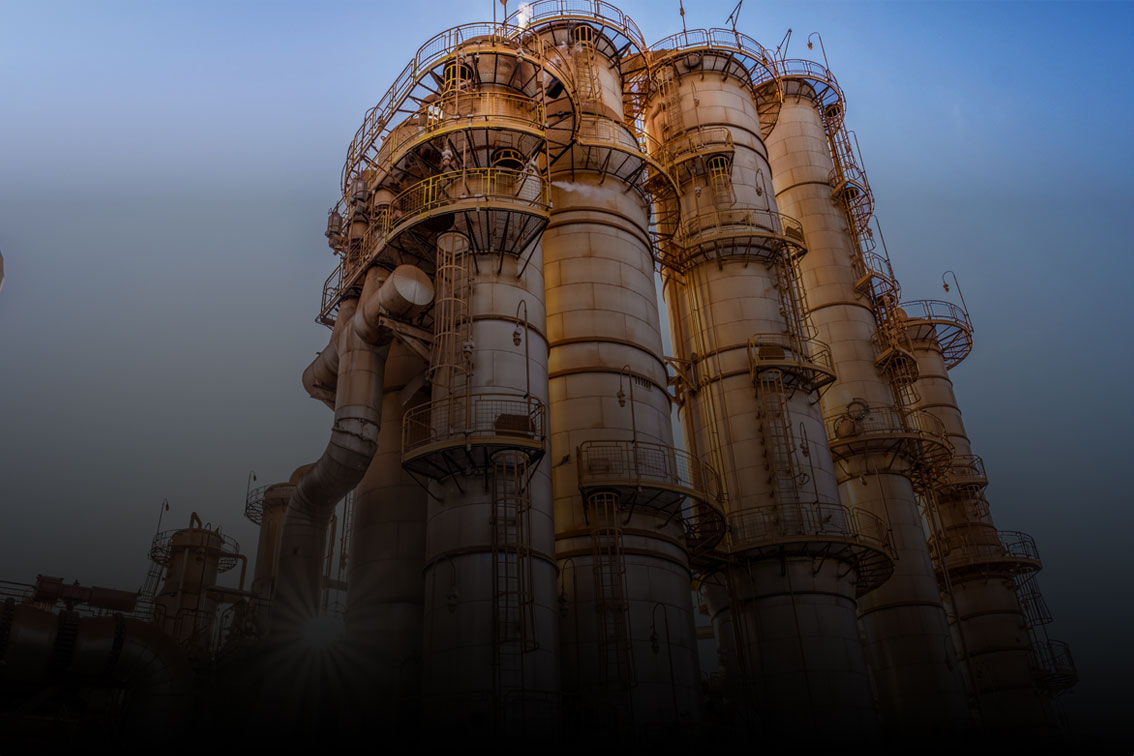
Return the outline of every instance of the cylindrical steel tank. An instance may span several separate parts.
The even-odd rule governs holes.
[[[816,401],[818,391],[835,379],[828,348],[815,339],[798,275],[797,261],[807,248],[797,222],[778,213],[761,127],[761,115],[777,97],[777,91],[755,91],[750,65],[773,80],[775,72],[758,43],[739,34],[708,42],[718,30],[695,30],[664,40],[655,46],[652,93],[646,122],[676,186],[680,211],[662,208],[659,216],[676,219],[661,245],[666,298],[679,370],[678,392],[687,446],[722,472],[729,533],[720,555],[706,559],[703,568],[730,699],[753,715],[758,709],[769,734],[785,737],[806,729],[813,737],[861,741],[877,733],[877,723],[856,616],[856,595],[877,586],[891,568],[882,522],[839,505],[835,472]]]
[[[246,503],[245,514],[259,526],[259,535],[251,588],[252,593],[265,601],[270,600],[273,592],[280,534],[288,502],[294,490],[294,483],[276,483],[252,492]]]
[[[199,651],[208,649],[212,643],[218,603],[216,596],[210,594],[209,589],[216,586],[218,574],[235,566],[238,547],[234,541],[217,530],[207,526],[193,512],[190,527],[158,534],[151,545],[150,558],[164,568],[164,580],[154,599],[154,620],[167,634],[178,642]]]
[[[932,507],[931,549],[936,553],[939,577],[952,602],[954,627],[961,657],[969,677],[982,725],[990,731],[1036,738],[1049,736],[1057,730],[1056,714],[1048,691],[1040,684],[1028,623],[1017,594],[1017,580],[1040,568],[1038,556],[1032,549],[1013,548],[1023,534],[1000,534],[993,522],[984,493],[987,480],[982,460],[973,454],[947,369],[962,358],[971,344],[971,330],[966,313],[948,303],[929,301],[903,303],[918,364],[918,407],[940,419],[957,453],[947,475],[935,482],[927,497]]]
[[[766,142],[779,209],[801,221],[809,250],[800,263],[811,314],[821,340],[829,345],[839,378],[821,397],[844,506],[867,511],[889,523],[896,556],[894,575],[882,586],[859,600],[859,616],[883,725],[892,732],[949,732],[968,726],[969,718],[959,669],[911,478],[926,456],[948,458],[949,451],[940,435],[914,427],[904,408],[897,406],[892,382],[880,371],[875,336],[879,329],[873,301],[858,287],[863,279],[852,262],[860,254],[853,235],[864,229],[852,227],[852,220],[832,190],[834,118],[841,118],[841,111],[819,109],[816,86],[808,77],[785,77],[785,98],[775,128]]]
[[[634,23],[609,6],[598,5],[570,12],[557,3],[534,3],[532,30],[553,45],[566,47],[574,70],[574,98],[580,111],[578,140],[552,163],[552,219],[542,238],[547,291],[550,386],[551,451],[561,614],[563,687],[582,729],[651,727],[692,723],[701,719],[700,687],[690,588],[690,570],[679,508],[685,496],[673,494],[671,486],[687,489],[694,483],[677,472],[686,459],[674,448],[651,250],[648,196],[643,189],[644,149],[625,122],[623,98],[645,74],[642,39]]]
[[[435,322],[432,401],[407,417],[405,428],[410,467],[437,479],[430,486],[425,535],[423,693],[430,720],[440,725],[461,726],[470,734],[519,734],[526,729],[554,726],[557,709],[547,707],[547,693],[558,689],[558,637],[550,482],[546,457],[547,354],[542,279],[538,248],[529,259],[487,250],[476,255],[462,235],[447,232],[438,238],[438,304],[450,313],[438,312]]]

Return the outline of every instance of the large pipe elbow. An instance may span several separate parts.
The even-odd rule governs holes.
[[[353,310],[349,310],[349,314],[344,314],[343,308],[341,308],[327,345],[304,370],[302,376],[302,383],[309,396],[322,402],[331,409],[335,410],[335,394],[337,386],[340,360],[339,345],[342,334],[353,315]]]
[[[119,687],[128,691],[124,715],[131,730],[150,733],[167,732],[185,724],[191,708],[192,669],[182,650],[158,626],[119,614],[99,617],[81,617],[74,612],[52,612],[25,604],[15,605],[9,603],[0,614],[0,635],[8,639],[0,650],[0,680],[11,683],[40,684],[59,675],[66,675],[84,685]]]
[[[290,498],[280,538],[275,594],[272,604],[272,632],[289,636],[317,613],[322,586],[322,567],[328,522],[337,502],[358,484],[376,453],[382,403],[384,370],[391,344],[375,345],[367,343],[351,328],[338,329],[339,323],[349,323],[359,305],[357,299],[342,302],[337,325],[339,371],[335,396],[335,415],[329,441],[322,455],[300,478]],[[372,295],[378,281],[368,277],[362,296]]]
[[[333,349],[330,345],[319,353],[303,372],[302,377],[302,385],[310,397],[319,400],[333,410],[334,409],[335,381],[337,377],[337,365],[335,372],[330,374],[330,381],[327,380],[329,371],[327,364],[328,360],[325,355]],[[335,362],[337,363],[337,354]]]
[[[381,316],[386,315],[405,320],[415,317],[431,305],[434,298],[434,287],[428,276],[414,265],[404,264],[396,267],[392,272],[375,267],[367,272],[366,284],[370,294],[364,293],[353,319],[353,329],[366,343],[375,344],[389,343],[392,333],[381,325]]]

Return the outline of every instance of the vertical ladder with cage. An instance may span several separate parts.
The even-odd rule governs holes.
[[[789,250],[785,249],[778,254],[771,264],[774,269],[775,279],[774,285],[780,298],[780,313],[784,320],[790,345],[797,355],[807,355],[803,343],[817,337],[817,331],[810,317],[805,291],[800,282],[801,278],[797,260]]]
[[[492,459],[492,559],[495,694],[498,702],[496,709],[501,715],[508,715],[504,705],[508,694],[524,690],[524,654],[535,649],[530,520],[531,505],[527,458],[519,452],[498,452]]]
[[[658,72],[658,81],[659,91],[664,111],[664,121],[667,132],[667,138],[672,139],[685,131],[685,126],[679,89],[678,76],[672,65],[668,65],[661,68]]]
[[[795,442],[793,437],[791,416],[786,397],[782,370],[768,369],[758,373],[757,387],[760,403],[761,430],[764,443],[764,455],[775,502],[782,506],[789,503],[798,503],[799,499],[797,466],[795,459]]]
[[[622,532],[619,520],[619,495],[612,492],[598,492],[588,497],[591,510],[592,564],[596,612],[598,616],[598,636],[599,678],[611,691],[628,690],[634,685],[633,661],[628,620],[628,608],[625,591],[625,564],[622,549]]]
[[[601,88],[598,76],[597,65],[597,55],[595,47],[594,29],[586,24],[582,24],[574,28],[571,34],[574,54],[573,56],[576,74],[576,89],[581,105],[594,104],[601,101]]]
[[[429,376],[434,387],[446,389],[451,396],[461,390],[471,373],[471,351],[465,347],[472,342],[469,302],[472,284],[469,266],[468,240],[456,235],[443,235],[438,241],[436,270],[437,294],[434,312],[434,334],[429,371]]]

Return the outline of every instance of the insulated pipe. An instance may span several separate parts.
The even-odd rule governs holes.
[[[272,630],[286,640],[318,613],[327,525],[336,504],[360,481],[376,452],[383,390],[385,362],[390,348],[389,344],[378,346],[365,343],[353,328],[337,327],[353,318],[359,300],[343,300],[333,339],[339,353],[339,373],[335,398],[335,416],[330,440],[324,453],[299,481],[291,497],[281,534],[275,596],[272,611]],[[373,296],[379,283],[378,276],[368,276],[362,295],[364,301]]]
[[[94,687],[122,687],[129,691],[125,714],[131,731],[149,734],[169,734],[185,723],[190,712],[192,671],[181,650],[155,625],[119,615],[96,617],[80,617],[72,612],[53,613],[24,604],[0,613],[0,638],[7,637],[7,644],[0,647],[0,683],[41,684],[64,673]]]
[[[374,278],[379,284],[377,295],[361,301],[352,321],[354,330],[366,343],[375,344],[389,337],[389,331],[381,328],[380,321],[382,315],[390,315],[402,319],[412,318],[427,308],[433,302],[434,292],[432,283],[425,273],[414,265],[399,265],[392,273],[376,267],[369,270],[366,279],[368,283]]]
[[[309,396],[323,402],[331,409],[335,409],[335,395],[339,366],[339,356],[338,345],[342,331],[349,319],[342,317],[342,308],[340,308],[340,316],[336,322],[327,346],[319,353],[303,372],[302,383]]]
[[[421,664],[423,611],[426,492],[402,467],[402,430],[404,413],[428,398],[428,392],[418,392],[403,403],[401,393],[427,367],[424,361],[401,343],[393,343],[386,367],[384,402],[378,452],[354,492],[345,615],[344,640],[351,660],[348,717],[372,727],[376,719],[386,726],[413,719],[420,704]]]

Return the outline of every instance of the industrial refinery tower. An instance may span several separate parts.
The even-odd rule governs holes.
[[[165,535],[153,555],[166,580],[155,622],[192,657],[257,673],[266,719],[288,716],[333,686],[320,721],[418,723],[425,737],[634,736],[716,730],[727,737],[858,743],[983,732],[1014,738],[1051,739],[1060,729],[1055,697],[1076,681],[1070,653],[1044,631],[1051,619],[1035,584],[1040,563],[1030,536],[997,530],[990,515],[983,462],[972,453],[948,374],[972,349],[972,327],[965,309],[942,301],[904,301],[874,216],[874,201],[846,115],[845,95],[826,65],[770,51],[735,29],[686,30],[650,46],[626,14],[603,2],[538,0],[498,22],[454,26],[423,44],[351,141],[326,235],[339,263],[325,284],[318,320],[332,329],[328,345],[303,373],[303,386],[335,413],[326,452],[284,482],[251,492],[246,511],[262,530],[250,591],[218,592],[203,584],[237,561],[219,533],[195,526]],[[299,671],[330,590],[345,590],[344,631],[325,653],[337,676],[313,689]],[[7,652],[41,642],[20,628],[43,618],[5,613]],[[710,614],[717,663],[699,657],[695,605]],[[194,547],[207,559],[190,592],[173,552]],[[336,532],[349,555],[345,582],[329,579]],[[673,354],[664,351],[656,281],[662,284]],[[219,601],[240,619],[213,624]],[[186,605],[197,625],[169,624]],[[332,513],[349,493],[353,504],[338,522]]]

